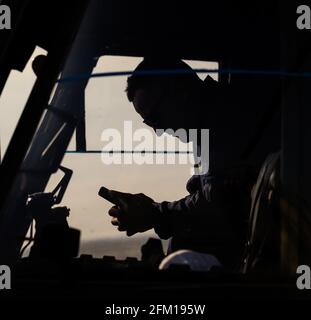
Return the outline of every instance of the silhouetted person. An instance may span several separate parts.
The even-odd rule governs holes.
[[[135,109],[143,118],[145,123],[155,129],[210,129],[210,152],[208,173],[191,177],[187,184],[188,195],[178,201],[157,203],[143,194],[131,194],[108,190],[105,197],[115,204],[109,211],[114,225],[121,231],[126,231],[129,236],[139,232],[143,232],[153,228],[160,238],[165,239],[171,238],[170,251],[185,249],[208,253],[216,256],[224,266],[234,268],[239,264],[244,248],[246,227],[250,206],[250,194],[260,166],[269,152],[279,149],[279,125],[277,115],[265,129],[254,150],[245,156],[245,152],[263,114],[271,107],[271,98],[276,87],[274,82],[256,78],[240,78],[238,84],[220,84],[208,76],[203,82],[190,67],[180,60],[168,59],[145,58],[135,70],[132,76],[128,78],[127,94],[129,101],[133,103]],[[141,74],[145,71],[158,71],[167,69],[172,70],[185,70],[183,74]]]

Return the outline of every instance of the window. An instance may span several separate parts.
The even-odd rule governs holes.
[[[46,51],[38,47],[34,51],[23,72],[12,70],[7,81],[4,89],[1,95],[0,104],[0,133],[1,149],[1,158],[2,158],[6,150],[12,135],[14,131],[28,98],[36,79],[36,77],[32,69],[31,64],[34,57],[41,54],[45,55]]]
[[[64,159],[62,165],[70,168],[74,171],[73,176],[62,203],[71,209],[71,214],[69,220],[70,225],[81,230],[82,234],[80,253],[85,253],[100,257],[104,255],[113,255],[119,258],[130,256],[140,257],[140,247],[150,237],[157,237],[152,231],[128,237],[111,225],[109,216],[107,212],[112,205],[98,196],[98,191],[101,186],[125,192],[136,193],[142,192],[159,202],[166,200],[171,201],[182,198],[187,194],[185,186],[187,181],[191,177],[190,170],[192,164],[168,164],[162,165],[152,164],[114,164],[108,165],[103,163],[101,151],[106,143],[101,140],[103,131],[109,129],[116,129],[124,136],[124,121],[130,121],[133,126],[133,130],[145,128],[151,132],[155,140],[159,139],[152,130],[142,123],[142,119],[135,111],[132,104],[128,102],[125,91],[127,76],[118,76],[116,77],[99,77],[91,78],[85,92],[86,118],[86,129],[87,153],[74,153],[74,143],[70,144],[69,150]],[[99,59],[96,67],[93,72],[96,73],[133,70],[142,59],[141,58],[105,56]],[[193,68],[217,68],[217,63],[187,61]],[[56,184],[60,177],[57,173],[50,180],[47,191],[51,190]],[[183,149],[182,143],[178,145]]]

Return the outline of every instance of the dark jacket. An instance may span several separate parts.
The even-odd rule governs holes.
[[[260,138],[256,143],[256,147],[246,159],[242,159],[242,155],[252,135],[256,134],[258,123],[270,107],[274,107],[275,88],[267,82],[260,83],[256,86],[252,83],[239,86],[237,90],[230,89],[226,92],[205,93],[201,91],[193,97],[192,102],[202,104],[202,114],[207,120],[206,128],[210,128],[210,170],[206,175],[192,177],[187,184],[189,195],[177,201],[157,203],[155,209],[158,217],[155,232],[163,239],[171,238],[170,250],[187,249],[213,254],[227,267],[234,268],[239,265],[245,243],[245,238],[249,213],[252,187],[256,180],[259,169],[267,154],[274,150],[278,150],[280,138],[279,134],[280,126],[278,113],[272,115],[262,133]],[[264,87],[271,87],[270,97],[267,89],[265,94],[260,94]]]
[[[186,249],[213,254],[226,266],[233,268],[237,267],[243,252],[250,204],[250,199],[251,189],[256,177],[256,173],[252,168],[246,167],[232,168],[226,172],[217,175],[207,174],[203,176],[195,176],[190,179],[187,184],[187,188],[189,195],[177,201],[171,202],[165,202],[155,204],[158,217],[158,222],[155,228],[155,232],[163,239],[167,239],[172,237],[169,250],[172,252],[181,249]]]

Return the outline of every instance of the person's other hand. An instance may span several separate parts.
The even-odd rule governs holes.
[[[133,235],[138,232],[144,232],[154,227],[154,209],[152,204],[154,203],[153,199],[141,193],[137,194],[124,193],[119,191],[111,190],[105,188],[101,188],[99,195],[115,205],[109,209],[108,213],[112,218],[111,223],[118,228],[119,231],[126,231],[127,235],[129,236]]]

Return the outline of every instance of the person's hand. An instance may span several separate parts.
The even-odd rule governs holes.
[[[111,223],[118,228],[119,231],[126,231],[127,235],[129,236],[133,235],[138,232],[144,232],[154,227],[154,208],[152,204],[154,203],[153,199],[141,193],[135,194],[125,193],[107,189],[103,187],[99,190],[99,195],[114,204],[110,209],[108,213],[112,218]]]

